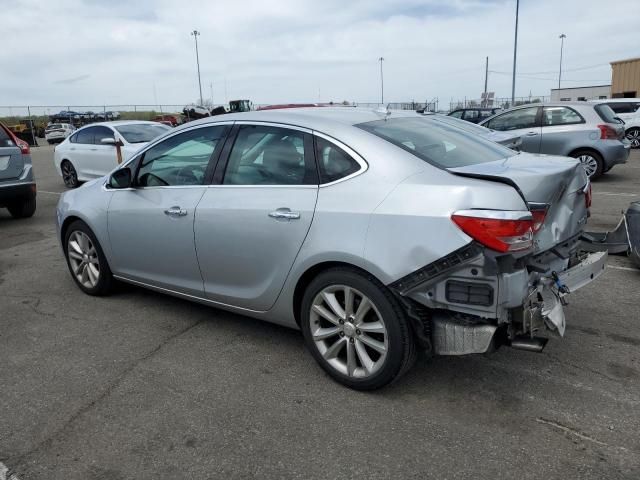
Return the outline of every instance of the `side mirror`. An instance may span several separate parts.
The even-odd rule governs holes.
[[[130,168],[123,168],[113,172],[109,179],[109,186],[114,189],[122,189],[131,187],[132,181],[132,173]]]
[[[119,146],[123,146],[122,142],[120,140],[116,140],[115,138],[110,137],[108,138],[103,138],[100,140],[101,144],[108,145]]]

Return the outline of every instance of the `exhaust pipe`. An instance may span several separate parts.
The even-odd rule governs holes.
[[[541,353],[548,342],[548,338],[536,337],[517,337],[510,341],[510,346],[515,349],[528,351],[530,352]]]

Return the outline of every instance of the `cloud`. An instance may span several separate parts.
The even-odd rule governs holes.
[[[180,105],[198,98],[194,41],[189,32],[198,28],[203,95],[219,103],[235,98],[248,98],[257,103],[272,103],[350,100],[376,102],[380,96],[379,57],[384,55],[385,99],[392,101],[439,99],[442,104],[465,97],[478,98],[484,84],[484,60],[489,55],[490,71],[489,88],[499,97],[510,96],[515,0],[352,0],[231,0],[176,2],[172,0],[105,1],[99,0],[70,0],[55,2],[0,0],[0,10],[14,13],[3,18],[3,37],[19,39],[20,48],[0,49],[0,105],[115,105],[160,103]],[[619,14],[602,15],[602,2],[595,0],[543,0],[521,3],[518,70],[527,74],[517,78],[516,95],[546,95],[557,83],[554,72],[558,69],[560,33],[566,33],[563,84],[570,87],[610,80],[610,61],[637,55],[638,35]],[[635,11],[636,0],[616,0],[616,11]]]

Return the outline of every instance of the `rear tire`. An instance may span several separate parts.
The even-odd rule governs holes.
[[[631,148],[639,148],[640,146],[640,128],[635,128],[635,127],[627,130],[625,134],[627,139],[631,142]]]
[[[77,188],[80,184],[78,179],[77,172],[71,162],[67,160],[63,160],[61,164],[61,171],[64,183],[67,188]]]
[[[111,292],[114,281],[110,268],[99,242],[89,227],[83,221],[75,220],[66,230],[63,241],[63,248],[69,270],[75,283],[84,293],[94,296],[104,296]]]
[[[301,308],[301,326],[306,344],[314,358],[329,375],[344,386],[359,390],[374,390],[396,381],[413,365],[416,357],[416,343],[404,310],[388,289],[373,277],[354,269],[340,267],[328,270],[318,275],[308,286],[303,296]]]
[[[20,218],[28,218],[33,216],[36,210],[36,197],[34,197],[19,203],[8,206],[8,210],[12,217],[17,219]]]
[[[601,176],[604,170],[604,163],[600,154],[591,150],[579,150],[572,153],[571,157],[579,160],[585,169],[586,172],[590,179],[595,179]]]

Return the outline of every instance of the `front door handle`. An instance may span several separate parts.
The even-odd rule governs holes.
[[[279,208],[274,211],[269,213],[268,216],[272,218],[278,219],[295,220],[300,219],[300,213],[291,211],[289,208]]]
[[[169,216],[175,217],[186,216],[187,214],[187,210],[182,208],[178,206],[174,206],[164,211],[165,214]]]
[[[531,131],[526,133],[526,136],[533,137],[531,136],[536,136],[539,134],[536,132]]]

